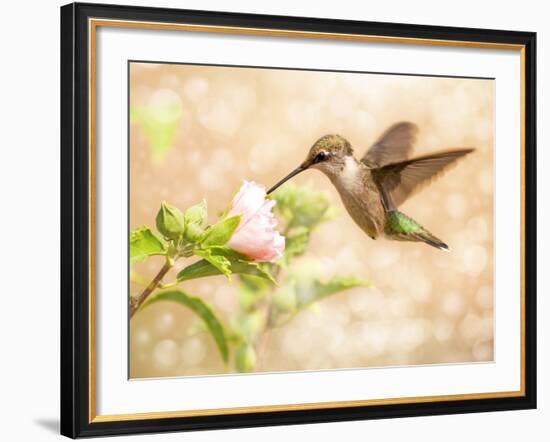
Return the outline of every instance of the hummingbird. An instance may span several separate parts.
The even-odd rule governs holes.
[[[340,135],[334,134],[325,135],[317,140],[310,149],[306,159],[295,169],[269,189],[267,193],[271,193],[288,180],[307,169],[317,169],[324,173],[336,188],[346,209],[356,224],[373,240],[382,237],[392,240],[403,241],[422,242],[441,250],[450,251],[449,246],[430,232],[415,220],[397,209],[406,199],[446,171],[455,161],[474,151],[474,148],[462,148],[440,151],[410,159],[418,130],[417,126],[410,122],[399,122],[388,128],[374,143],[360,160],[356,159],[350,142]]]

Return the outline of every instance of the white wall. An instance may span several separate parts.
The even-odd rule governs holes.
[[[0,323],[0,402],[3,417],[0,429],[1,440],[50,440],[58,437],[58,382],[59,266],[58,262],[59,200],[59,12],[60,0],[6,2],[2,7],[0,89],[0,144],[3,155],[0,165],[0,189],[2,200],[0,268],[13,270],[1,274],[2,285]],[[352,0],[316,2],[238,0],[136,1],[124,0],[128,4],[351,19],[538,31],[539,249],[539,410],[314,425],[165,435],[129,437],[124,440],[174,440],[203,441],[304,440],[411,440],[438,441],[481,440],[485,437],[495,440],[518,440],[531,436],[533,440],[546,440],[550,431],[550,396],[547,373],[549,369],[548,324],[542,319],[549,306],[542,274],[544,258],[543,246],[550,247],[543,225],[550,221],[548,205],[543,203],[544,190],[550,185],[550,178],[540,173],[549,156],[548,150],[543,148],[549,141],[546,129],[549,73],[548,53],[550,45],[550,17],[542,1],[506,2],[470,0],[455,2],[409,0],[372,2]]]

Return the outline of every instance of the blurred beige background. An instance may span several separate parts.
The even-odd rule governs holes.
[[[132,63],[130,69],[130,97],[133,123],[130,128],[130,228],[152,225],[162,199],[183,209],[205,198],[208,202],[211,222],[226,208],[243,180],[252,180],[269,186],[298,165],[316,139],[327,133],[340,133],[352,143],[358,158],[388,126],[403,119],[416,123],[421,128],[415,154],[456,147],[474,147],[478,150],[429,187],[409,199],[400,209],[421,223],[453,249],[448,254],[421,244],[369,240],[344,212],[314,233],[308,253],[299,260],[318,259],[323,274],[350,274],[370,279],[375,287],[353,289],[327,299],[272,334],[261,370],[302,370],[482,361],[493,360],[493,81],[424,77]],[[130,377],[150,377],[211,374],[226,372],[210,335],[201,332],[196,317],[183,307],[170,303],[159,303],[137,314],[130,324]],[[223,319],[229,320],[238,308],[233,286],[220,276],[185,283],[185,290],[210,302]],[[342,208],[339,197],[326,177],[312,169],[293,179],[296,184],[311,183],[313,188],[327,191],[334,206]],[[149,108],[162,109],[155,123],[170,135],[165,140],[140,123],[139,112]],[[139,273],[150,280],[162,265],[162,260],[152,259],[135,267]],[[140,285],[131,283],[132,294],[140,292]]]

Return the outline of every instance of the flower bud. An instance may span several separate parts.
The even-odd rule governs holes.
[[[254,348],[249,344],[246,343],[241,345],[237,351],[236,356],[236,367],[239,372],[243,373],[252,372],[256,367],[256,354]]]
[[[185,211],[185,239],[190,242],[194,242],[198,241],[203,232],[207,224],[207,206],[206,201],[203,200],[202,202],[191,207]]]
[[[156,218],[156,225],[159,232],[166,238],[174,240],[178,238],[183,234],[185,229],[184,216],[180,210],[167,204],[163,201]]]
[[[200,238],[204,231],[205,230],[198,225],[196,224],[186,224],[185,235],[185,239],[192,243],[197,242]]]

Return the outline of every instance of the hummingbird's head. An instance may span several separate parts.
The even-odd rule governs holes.
[[[353,151],[349,142],[340,135],[330,134],[322,137],[315,142],[311,148],[306,159],[301,167],[310,168],[315,168],[327,173],[334,171],[339,171],[344,164],[346,157],[353,155]]]
[[[330,177],[342,171],[343,167],[345,166],[346,158],[353,155],[353,151],[349,142],[340,135],[330,134],[319,138],[312,146],[304,162],[297,168],[268,190],[268,194],[274,191],[288,180],[301,172],[310,168],[314,168],[320,170]]]

